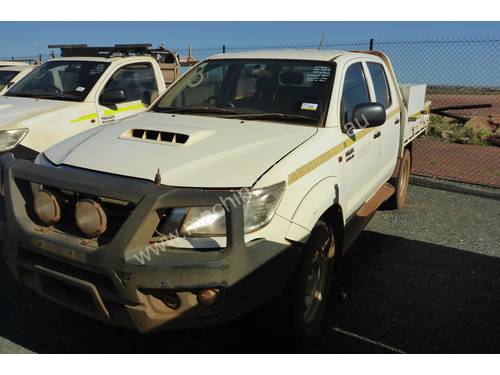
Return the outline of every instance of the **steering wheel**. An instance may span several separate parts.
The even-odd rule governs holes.
[[[61,89],[54,85],[48,85],[47,87],[47,91],[50,92],[62,93],[63,91]]]
[[[206,99],[206,102],[209,103],[212,101],[214,101],[214,103],[226,104],[230,107],[232,108],[236,108],[236,106],[234,103],[227,99],[224,99],[218,96],[214,95]]]
[[[191,80],[188,84],[189,87],[194,88],[198,86],[203,82],[205,77],[204,78],[203,72],[202,70],[198,70],[195,77],[198,77],[198,80]]]

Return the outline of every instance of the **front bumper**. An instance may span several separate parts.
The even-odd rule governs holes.
[[[300,252],[298,248],[264,239],[244,243],[243,214],[241,205],[226,207],[227,247],[214,249],[182,249],[167,247],[151,247],[149,241],[159,222],[158,210],[175,207],[211,206],[230,196],[231,192],[209,191],[198,189],[174,188],[147,181],[99,173],[68,167],[46,167],[15,159],[7,154],[0,157],[4,207],[0,216],[0,230],[3,252],[9,268],[16,279],[34,289],[41,295],[67,307],[100,320],[145,332],[157,329],[201,326],[228,320],[245,313],[273,298],[281,292],[296,266]],[[92,246],[84,238],[37,225],[30,210],[32,195],[25,187],[31,183],[41,184],[82,194],[126,201],[135,207],[109,243]],[[217,302],[209,307],[199,304],[196,294],[203,288],[214,288],[220,293]],[[174,307],[167,301],[181,302]]]

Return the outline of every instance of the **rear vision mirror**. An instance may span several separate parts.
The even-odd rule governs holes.
[[[279,75],[279,82],[280,84],[285,86],[294,85],[302,85],[304,81],[304,76],[302,72],[281,72]]]
[[[355,129],[360,129],[379,126],[384,124],[386,121],[386,112],[384,106],[378,103],[371,102],[359,104],[354,107],[352,115],[352,127]]]
[[[106,89],[101,95],[100,100],[100,104],[104,105],[105,106],[113,105],[125,102],[126,101],[124,89]]]

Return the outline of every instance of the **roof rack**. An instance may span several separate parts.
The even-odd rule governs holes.
[[[57,48],[61,50],[61,57],[104,57],[106,58],[123,56],[142,55],[152,55],[152,52],[157,50],[151,49],[152,45],[148,43],[142,44],[117,44],[113,46],[89,46],[86,44],[72,44],[50,45],[47,48],[53,49]],[[163,48],[160,50],[164,53],[173,53]]]

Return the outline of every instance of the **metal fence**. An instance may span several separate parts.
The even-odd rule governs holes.
[[[427,139],[416,143],[415,148],[416,161],[414,167],[414,173],[462,181],[491,186],[500,187],[500,147],[494,147],[500,145],[500,36],[488,38],[406,39],[395,39],[387,40],[371,39],[352,41],[324,41],[320,43],[298,44],[242,45],[221,45],[210,47],[192,47],[170,48],[183,57],[191,53],[193,57],[200,60],[216,54],[263,49],[381,50],[389,55],[401,83],[424,83],[428,85],[427,99],[432,101],[432,116]],[[34,58],[49,59],[50,55],[24,56],[24,59]]]
[[[428,92],[439,107],[458,105],[470,101],[474,104],[493,104],[488,108],[473,108],[461,110],[456,110],[460,114],[471,116],[478,115],[485,115],[500,116],[500,103],[480,103],[483,95],[500,94],[500,70],[497,65],[500,60],[500,37],[478,39],[474,38],[450,39],[381,40],[369,39],[362,41],[330,42],[303,44],[263,45],[244,46],[222,45],[214,47],[191,48],[192,55],[198,59],[203,59],[215,54],[263,49],[315,49],[346,50],[366,50],[373,49],[383,51],[389,55],[393,63],[400,82],[413,83],[426,83],[429,87]],[[185,48],[173,48],[179,55],[188,55],[189,49]],[[471,100],[475,96],[481,97]]]
[[[318,49],[341,50],[380,50],[389,55],[401,83],[424,83],[428,85],[427,99],[432,101],[433,112],[427,138],[418,140],[414,145],[415,162],[413,166],[413,173],[423,175],[495,187],[500,187],[500,147],[494,147],[500,145],[500,37],[485,38],[388,40],[367,39],[360,41],[328,42],[304,44],[239,46],[233,45],[222,45],[218,47],[191,48],[192,55],[199,60],[215,54],[263,49]],[[187,55],[190,51],[185,48],[176,48],[177,53]]]

